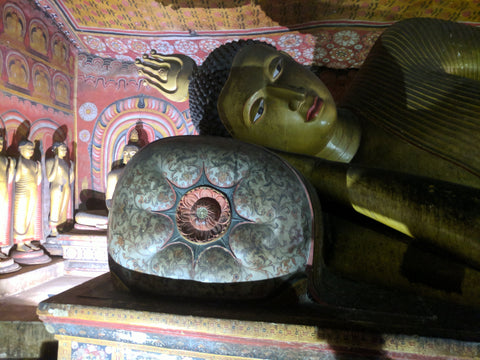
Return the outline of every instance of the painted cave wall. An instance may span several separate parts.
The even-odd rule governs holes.
[[[36,159],[40,160],[41,154],[47,154],[54,141],[63,141],[68,145],[71,157],[75,159],[74,108],[74,97],[75,51],[63,34],[43,12],[33,7],[31,3],[25,0],[19,0],[12,2],[1,0],[0,5],[0,15],[2,20],[0,24],[0,129],[6,136],[6,150],[8,155],[18,156],[18,142],[27,138],[36,144]]]
[[[226,42],[240,38],[253,38],[268,42],[291,55],[302,64],[327,67],[336,71],[322,71],[319,75],[331,90],[336,99],[340,98],[351,73],[347,69],[360,67],[374,42],[385,28],[393,21],[412,16],[426,16],[478,23],[480,13],[471,11],[460,4],[447,7],[433,0],[412,6],[393,1],[351,1],[359,5],[342,14],[342,19],[327,17],[320,21],[312,22],[308,28],[298,30],[277,26],[274,30],[266,28],[252,32],[246,28],[254,15],[262,18],[268,15],[275,24],[289,26],[289,22],[279,15],[287,15],[282,6],[259,2],[265,15],[241,13],[239,17],[226,17],[238,21],[239,34],[224,32],[209,36],[134,37],[139,24],[132,24],[131,36],[113,36],[111,32],[79,33],[79,38],[94,55],[83,53],[78,54],[76,49],[67,39],[67,34],[29,0],[0,0],[0,126],[7,136],[8,155],[17,156],[17,143],[24,137],[37,142],[39,153],[51,155],[48,150],[54,141],[65,141],[69,148],[71,159],[75,161],[75,208],[87,208],[89,200],[94,208],[104,206],[105,179],[113,165],[121,160],[121,152],[134,128],[138,131],[142,145],[166,136],[196,134],[189,117],[188,102],[174,103],[163,98],[155,88],[145,86],[133,62],[136,57],[153,49],[165,54],[179,53],[191,56],[199,66],[213,49]],[[204,9],[188,13],[180,8],[179,16],[187,27],[201,22]],[[95,3],[86,1],[74,11],[89,12]],[[103,16],[93,17],[88,18],[100,27]],[[328,9],[321,10],[328,13],[337,2],[327,1]],[[288,15],[304,17],[296,11]],[[388,18],[387,14],[397,14],[395,18]],[[337,69],[344,69],[339,77]],[[47,13],[54,10],[45,6]]]
[[[137,68],[133,63],[101,58],[86,54],[80,54],[78,61],[78,82],[76,118],[78,145],[77,172],[76,190],[77,198],[77,208],[86,209],[102,208],[106,181],[109,170],[121,160],[123,147],[128,143],[132,130],[137,130],[140,146],[144,146],[152,141],[169,136],[196,134],[189,117],[188,102],[176,103],[164,99],[155,88],[144,85],[144,81],[138,76]]]

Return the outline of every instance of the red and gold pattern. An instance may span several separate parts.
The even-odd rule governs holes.
[[[241,38],[254,38],[270,42],[290,54],[300,63],[322,65],[334,68],[347,68],[358,67],[362,64],[374,41],[384,29],[394,22],[411,17],[429,17],[469,23],[477,26],[480,22],[479,1],[449,2],[414,0],[372,0],[284,1],[246,0],[240,1],[230,0],[221,2],[210,0],[200,2],[192,0],[137,1],[129,0],[117,0],[109,3],[93,0],[79,2],[75,0],[36,0],[37,4],[53,16],[64,29],[69,29],[69,37],[84,51],[104,57],[131,61],[152,49],[165,54],[178,53],[190,56],[200,65],[212,48],[229,41]]]
[[[228,199],[219,191],[213,188],[206,186],[200,186],[189,191],[183,196],[178,205],[176,211],[176,224],[181,235],[187,240],[194,243],[205,244],[216,240],[225,234],[231,221],[231,211]]]
[[[245,0],[227,0],[222,2],[210,0],[200,2],[193,0],[166,0],[162,1],[140,0],[117,0],[106,2],[94,0],[61,0],[55,2],[65,17],[69,19],[78,32],[107,29],[118,34],[158,34],[162,32],[205,31],[215,31],[240,32],[244,30],[282,27],[295,28],[318,22],[345,20],[367,21],[380,22],[385,21],[390,22],[413,17],[434,17],[449,20],[467,22],[475,22],[480,20],[480,10],[478,1],[450,2],[415,0],[343,0],[311,1],[289,0],[285,1]],[[52,4],[52,0],[36,0],[40,4]]]
[[[62,111],[72,113],[74,78],[74,55],[66,38],[53,24],[46,19],[41,11],[28,7],[26,1],[16,1],[15,4],[8,2],[0,1],[0,11],[3,21],[0,31],[0,63],[1,67],[0,78],[0,89],[8,92]]]

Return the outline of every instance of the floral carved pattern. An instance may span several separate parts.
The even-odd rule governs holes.
[[[113,260],[124,268],[166,278],[218,283],[244,282],[276,278],[304,271],[307,264],[314,235],[314,219],[309,192],[295,171],[279,157],[259,147],[228,139],[189,136],[161,139],[143,149],[130,161],[117,185],[110,214],[108,241],[109,253]]]
[[[185,239],[195,243],[205,243],[213,241],[224,235],[230,223],[231,217],[231,209],[227,198],[220,192],[212,188],[204,186],[200,186],[191,190],[184,195],[177,206],[176,215],[176,222],[180,233]]]

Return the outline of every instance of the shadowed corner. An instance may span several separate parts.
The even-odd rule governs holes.
[[[42,343],[40,350],[40,357],[36,360],[56,360],[58,356],[58,341],[54,340],[52,341],[46,341]]]
[[[384,348],[386,342],[382,334],[370,332],[356,332],[346,329],[339,330],[323,329],[319,328],[317,335],[318,339],[326,342],[325,352],[331,354],[333,359],[338,360],[363,360],[367,359],[374,360],[388,360],[392,359]]]

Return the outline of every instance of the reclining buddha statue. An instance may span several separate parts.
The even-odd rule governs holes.
[[[292,249],[277,253],[278,257],[269,258],[259,250],[266,238],[264,233],[243,232],[244,251],[258,255],[250,270],[273,262],[278,269],[289,251],[306,250],[300,266],[282,276],[308,271],[310,283],[310,295],[321,300],[322,267],[324,263],[355,280],[379,283],[402,290],[441,297],[449,301],[478,305],[480,297],[480,160],[478,156],[480,139],[480,68],[478,60],[480,45],[480,31],[471,26],[433,19],[409,19],[391,26],[380,37],[338,107],[324,84],[312,73],[289,56],[266,44],[249,40],[226,44],[213,51],[199,69],[194,69],[189,87],[190,114],[200,134],[227,136],[271,149],[288,161],[283,169],[270,178],[249,195],[253,203],[257,194],[276,193],[278,197],[300,193],[312,183],[326,213],[325,232],[315,231],[310,246],[297,246],[306,233],[291,230]],[[168,242],[162,242],[152,234],[140,236],[142,229],[151,229],[154,221],[138,217],[135,244],[146,258],[157,259],[148,266],[129,254],[133,246],[127,234],[114,228],[109,235],[109,253],[114,267],[146,273],[171,285],[165,293],[172,291],[175,279],[188,279],[197,284],[256,284],[253,275],[221,281],[219,277],[207,279],[177,275],[195,268],[198,250],[181,250],[193,254],[188,261]],[[126,189],[136,175],[144,182],[137,195],[122,190],[125,195],[114,198],[113,215],[139,208],[157,213],[161,205],[151,206],[146,200],[158,201],[161,197],[177,218],[170,215],[163,218],[163,225],[155,224],[157,229],[164,229],[168,223],[179,225],[181,200],[195,188],[189,185],[180,190],[176,179],[166,179],[161,188],[154,183],[155,172],[164,173],[151,167],[143,172],[132,166],[121,183]],[[203,178],[202,186],[213,187],[208,173],[215,170],[205,164],[214,161],[219,164],[229,163],[231,174],[236,174],[240,159],[248,162],[251,155],[239,148],[235,159],[207,146],[225,140],[209,137],[202,141],[192,140],[192,154],[185,156],[185,161],[162,160],[170,173],[180,166],[199,168],[193,173],[184,170],[177,176]],[[303,207],[294,211],[321,226],[316,215],[319,206],[309,205],[314,213],[304,212],[308,202],[315,205],[315,195],[303,191]],[[263,212],[289,218],[277,212],[287,204],[277,199],[267,206],[259,196]],[[306,180],[298,176],[297,187],[277,188],[276,183],[298,171]],[[221,262],[214,256],[203,259],[211,273],[220,273]],[[244,266],[248,263],[233,250],[234,246],[221,246],[230,252],[236,266]],[[141,159],[162,158],[154,146]],[[154,75],[154,70],[146,61],[141,70],[147,76]],[[189,241],[172,224],[169,228],[182,242]],[[464,271],[459,278],[448,277],[450,267]],[[186,140],[172,139],[168,145],[174,153],[175,143],[183,144]],[[119,277],[128,285],[133,275],[127,272]],[[270,157],[262,160],[269,175],[268,164],[275,162]],[[170,257],[164,259],[159,253],[170,247]],[[277,248],[275,240],[268,236],[269,248]],[[229,199],[228,190],[214,188]],[[198,160],[195,166],[189,160],[194,153]],[[237,213],[244,222],[255,221]],[[255,177],[262,178],[262,171],[256,170]],[[245,182],[237,178],[238,186]]]

